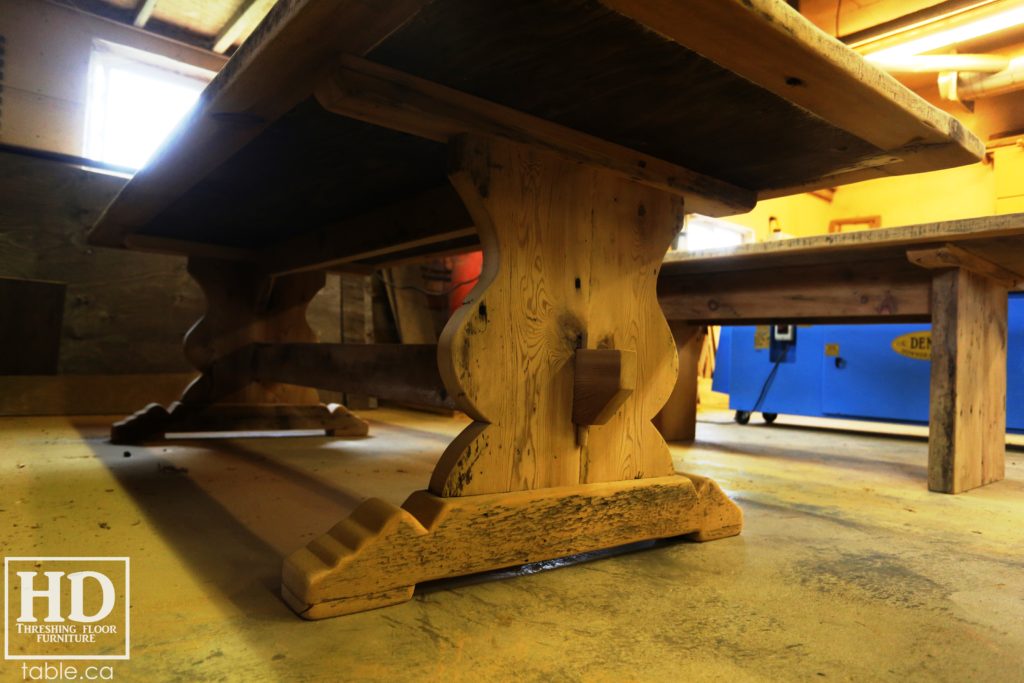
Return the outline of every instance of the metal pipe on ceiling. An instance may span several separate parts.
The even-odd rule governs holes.
[[[1000,95],[1024,89],[1024,55],[1011,60],[1007,68],[997,73],[985,75],[981,74],[959,74],[956,89],[957,97],[962,101],[968,101],[980,98]]]

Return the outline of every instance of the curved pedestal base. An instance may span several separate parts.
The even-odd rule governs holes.
[[[281,591],[287,603],[304,618],[317,619],[363,611],[410,600],[416,583],[541,561],[648,540],[684,536],[702,542],[739,534],[742,526],[742,512],[711,479],[682,474],[663,477],[493,494],[445,498],[423,491],[414,492],[400,508],[374,497],[365,501],[346,519],[285,560]]]

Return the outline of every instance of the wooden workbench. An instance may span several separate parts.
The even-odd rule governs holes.
[[[742,514],[711,480],[675,473],[666,443],[650,422],[675,385],[677,353],[654,290],[661,261],[687,210],[715,216],[747,211],[760,196],[975,162],[984,153],[980,143],[956,123],[816,29],[780,0],[391,0],[283,0],[207,89],[198,108],[113,203],[91,235],[93,244],[182,254],[207,295],[208,313],[186,338],[186,354],[203,374],[170,412],[154,406],[116,428],[114,437],[124,441],[201,427],[318,425],[338,433],[364,433],[366,425],[348,413],[327,414],[303,384],[383,396],[414,392],[419,401],[455,405],[474,421],[441,455],[427,490],[414,493],[400,509],[373,498],[284,563],[283,595],[302,616],[316,618],[405,601],[419,582],[648,539],[684,535],[703,541],[739,533]],[[485,271],[434,347],[354,347],[316,345],[301,313],[329,268],[357,270],[483,245]]]
[[[932,322],[928,485],[932,491],[957,493],[1004,478],[1006,392],[1007,292],[1024,284],[1024,214],[1005,215],[777,241],[692,253],[672,253],[667,259],[658,282],[659,299],[669,321],[683,331],[702,324]],[[696,392],[692,371],[680,380],[679,397]],[[693,406],[676,405],[666,411],[693,413]],[[669,436],[684,439],[690,434],[677,433]]]

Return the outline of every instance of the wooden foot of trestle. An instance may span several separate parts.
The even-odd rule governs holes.
[[[414,492],[400,508],[376,498],[365,500],[349,517],[285,560],[281,591],[287,603],[304,618],[316,619],[347,614],[403,602],[411,598],[415,584],[425,581],[509,567],[637,542],[685,535],[700,542],[739,534],[742,526],[742,512],[713,481],[689,474],[663,477],[460,497],[439,497],[427,491]]]
[[[112,444],[135,444],[161,439],[172,432],[271,431],[300,430],[323,430],[328,436],[365,436],[368,432],[368,424],[340,405],[311,404],[307,405],[273,404],[192,404],[176,402],[168,409],[155,403],[112,425],[110,439]]]

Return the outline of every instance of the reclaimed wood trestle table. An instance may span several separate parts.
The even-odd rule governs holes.
[[[663,267],[658,283],[659,301],[679,337],[701,324],[928,322],[932,324],[928,484],[933,492],[958,493],[1003,479],[1004,475],[1006,416],[1008,292],[1024,285],[1024,214],[1008,214],[884,229],[785,240],[689,254],[671,254]],[[696,374],[682,371],[675,395],[695,394]],[[694,406],[678,406],[693,417]]]
[[[186,336],[186,356],[202,374],[170,410],[154,405],[114,428],[115,441],[141,440],[175,431],[316,426],[338,434],[365,434],[367,424],[343,409],[327,411],[310,386],[455,405],[474,420],[441,454],[427,489],[413,493],[400,508],[374,498],[284,561],[282,594],[299,615],[314,619],[407,601],[418,582],[519,564],[638,541],[684,535],[704,541],[740,533],[741,511],[710,479],[675,472],[667,445],[651,421],[672,390],[678,370],[674,342],[656,296],[658,269],[687,211],[719,216],[750,210],[758,198],[886,175],[924,171],[978,161],[984,148],[951,117],[932,107],[810,24],[781,0],[389,0],[282,0],[208,87],[195,110],[110,206],[90,235],[92,244],[184,255],[207,298],[207,314]],[[329,269],[354,270],[483,247],[484,273],[435,346],[318,345],[302,314]]]

